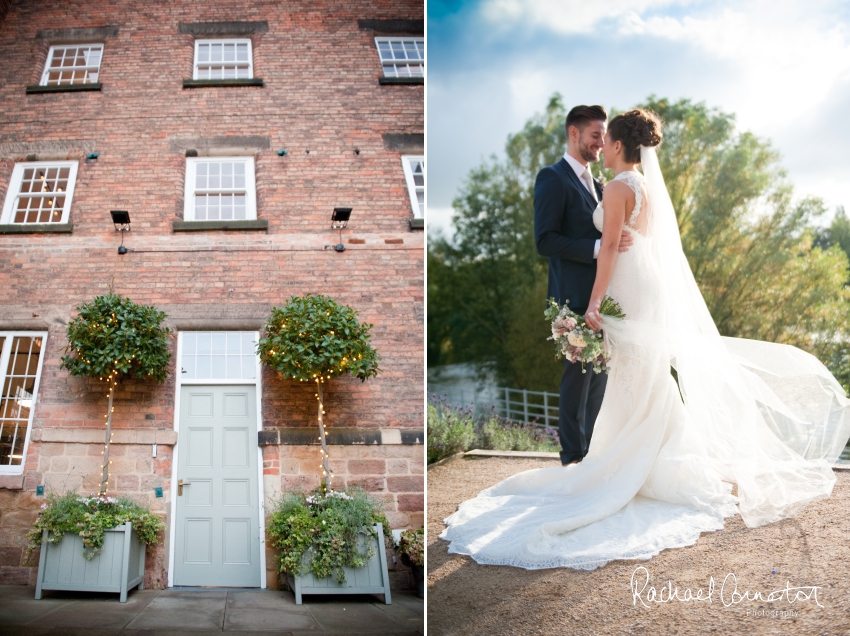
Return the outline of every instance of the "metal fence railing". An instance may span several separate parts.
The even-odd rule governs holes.
[[[461,407],[473,407],[475,416],[492,410],[498,415],[518,422],[530,423],[547,428],[558,427],[559,394],[553,393],[491,386],[477,389],[473,389],[449,385],[429,384],[428,392],[450,404]]]

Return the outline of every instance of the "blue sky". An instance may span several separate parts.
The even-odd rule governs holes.
[[[840,204],[850,210],[850,3],[841,0],[428,0],[428,77],[427,81],[428,225],[450,233],[451,202],[468,172],[492,154],[502,155],[507,134],[518,131],[529,117],[542,110],[552,93],[560,92],[567,107],[581,103],[626,109],[652,95],[673,99],[688,98],[736,115],[739,128],[772,140],[798,196],[820,195],[831,209]]]

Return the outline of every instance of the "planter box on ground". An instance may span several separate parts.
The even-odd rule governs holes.
[[[76,534],[66,533],[58,543],[48,542],[48,530],[44,531],[41,548],[35,599],[41,599],[43,590],[110,592],[120,593],[120,603],[127,602],[127,591],[135,587],[143,589],[145,558],[145,545],[132,528],[131,522],[105,531],[103,550],[90,560],[85,558],[82,539]]]
[[[365,565],[359,568],[344,568],[346,582],[340,585],[334,577],[318,579],[309,571],[304,576],[294,577],[287,573],[287,578],[290,589],[294,592],[296,604],[302,604],[302,594],[368,594],[375,593],[384,595],[385,604],[391,604],[391,596],[382,524],[377,523],[373,526],[377,533],[377,537],[369,537],[360,534],[358,547],[362,550],[367,540],[372,542],[375,553],[372,559]],[[308,564],[312,554],[309,550],[305,555],[304,562]]]

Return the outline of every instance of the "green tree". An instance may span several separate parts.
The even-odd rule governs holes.
[[[820,356],[846,387],[850,380],[846,346],[848,291],[844,286],[849,264],[838,237],[850,238],[850,223],[838,221],[830,228],[831,246],[816,234],[814,222],[825,210],[819,198],[795,199],[776,152],[767,141],[736,129],[734,116],[688,100],[675,102],[651,97],[638,106],[654,109],[665,122],[664,139],[658,156],[678,218],[684,249],[710,310],[722,334],[793,344]],[[533,237],[533,183],[540,168],[555,161],[563,154],[565,107],[556,93],[543,112],[528,121],[522,131],[508,137],[505,160],[494,159],[471,172],[454,202],[456,234],[451,242],[439,236],[429,244],[429,365],[468,361],[493,362],[499,381],[518,388],[554,390],[560,372],[542,315],[546,293],[547,262],[536,253]],[[602,166],[592,166],[597,175]]]
[[[61,361],[61,367],[69,370],[71,375],[96,378],[107,382],[109,387],[105,443],[100,494],[105,495],[108,488],[111,429],[114,391],[120,379],[130,377],[153,379],[160,383],[164,382],[171,354],[168,350],[169,329],[160,325],[167,315],[152,306],[140,305],[111,291],[106,295],[95,297],[92,301],[77,307],[77,316],[70,321],[67,328],[68,343]]]
[[[356,311],[325,296],[309,294],[303,297],[291,297],[283,309],[273,308],[265,328],[267,336],[258,342],[258,350],[261,361],[287,378],[316,383],[318,407],[318,421],[321,440],[325,491],[331,491],[331,472],[329,467],[324,423],[323,383],[336,375],[350,374],[363,381],[378,374],[379,355],[369,343],[371,324],[358,322]]]

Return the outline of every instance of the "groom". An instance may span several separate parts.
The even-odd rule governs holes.
[[[562,304],[567,300],[572,311],[583,315],[586,311],[596,275],[596,257],[599,250],[601,234],[593,225],[592,214],[602,196],[602,186],[592,177],[588,163],[598,161],[606,130],[607,114],[603,107],[581,105],[571,109],[566,118],[567,151],[559,162],[544,168],[537,175],[534,192],[534,233],[538,253],[549,258],[548,296]],[[596,374],[588,364],[586,373],[582,373],[581,364],[566,361],[560,387],[559,432],[562,465],[579,462],[587,454],[594,424],[603,399],[607,377],[604,373]],[[623,231],[619,250],[624,253],[632,242],[631,235]]]

